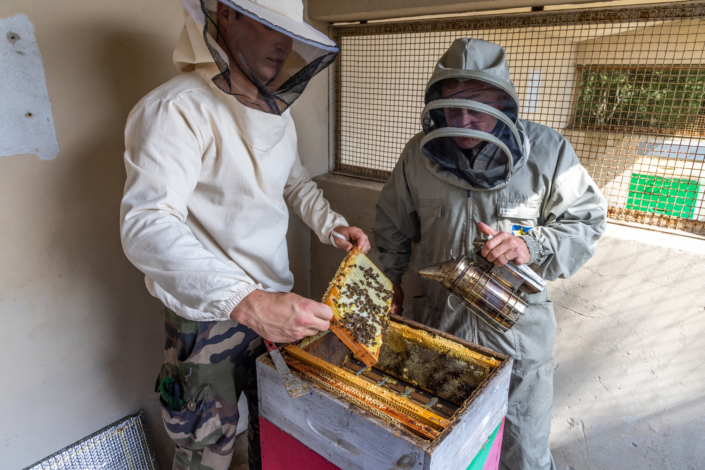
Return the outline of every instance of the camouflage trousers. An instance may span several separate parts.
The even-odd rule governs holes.
[[[237,402],[241,392],[246,394],[249,408],[248,442],[250,470],[260,470],[261,466],[255,366],[255,359],[266,350],[260,337],[252,330],[233,321],[196,322],[182,318],[169,309],[165,309],[165,327],[166,331],[165,358],[157,383],[157,390],[160,394],[161,412],[167,432],[176,445],[173,470],[227,470],[232,459],[239,415]]]

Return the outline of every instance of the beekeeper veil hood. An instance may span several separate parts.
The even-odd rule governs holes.
[[[303,4],[301,0],[181,0],[182,6],[202,29],[205,43],[220,73],[212,79],[222,90],[237,97],[240,102],[252,107],[259,107],[264,111],[279,115],[285,111],[301,94],[312,77],[332,63],[340,48],[326,36],[303,22]],[[243,16],[255,21],[261,36],[248,37],[241,41],[239,49],[225,36],[223,25],[218,25],[217,8],[219,2],[235,11],[234,27],[246,32],[247,25],[237,23]],[[224,48],[218,44],[220,38]]]
[[[504,187],[518,167],[524,163],[529,151],[529,143],[518,120],[519,104],[515,90],[510,80],[509,70],[504,50],[499,45],[476,39],[457,39],[440,59],[427,86],[422,121],[425,135],[421,142],[421,150],[428,159],[467,182],[475,189],[492,190]]]

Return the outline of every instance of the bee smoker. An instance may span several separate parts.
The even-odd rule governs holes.
[[[511,261],[502,266],[495,266],[480,255],[478,248],[475,263],[465,256],[458,259],[452,258],[447,261],[419,270],[419,276],[441,282],[451,293],[447,301],[453,296],[468,310],[476,315],[494,330],[503,333],[512,328],[527,308],[527,304],[523,299],[524,295],[544,291],[547,282],[526,265],[517,265]]]

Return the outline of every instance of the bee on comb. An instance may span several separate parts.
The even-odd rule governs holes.
[[[331,323],[331,331],[363,362],[370,368],[378,361],[383,335],[389,323],[388,315],[391,308],[392,292],[392,284],[358,248],[354,248],[346,257],[339,268],[324,297],[323,302],[330,306],[334,313],[334,319]]]

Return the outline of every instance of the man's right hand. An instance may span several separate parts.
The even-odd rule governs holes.
[[[230,315],[231,319],[249,327],[265,339],[277,343],[284,343],[293,342],[329,329],[333,313],[330,307],[324,304],[310,300],[292,293],[269,293],[262,290],[255,290],[244,298],[233,310]]]
[[[391,306],[390,313],[397,315],[401,315],[403,311],[403,306],[404,294],[402,289],[400,285],[393,285],[393,289],[392,302]]]

